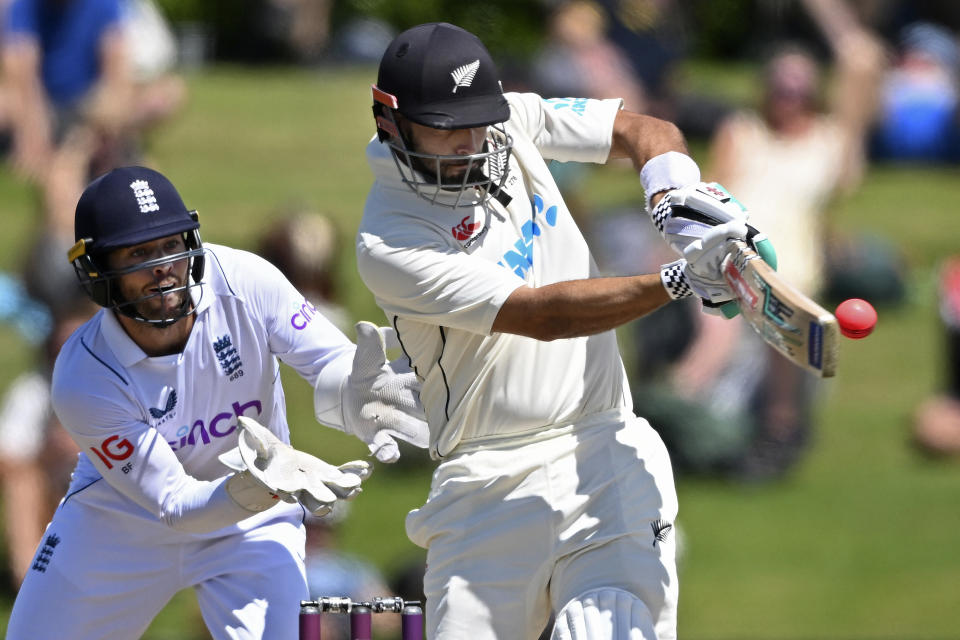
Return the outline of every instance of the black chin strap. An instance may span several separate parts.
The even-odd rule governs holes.
[[[495,191],[491,191],[494,198],[505,208],[507,207],[512,200],[512,197],[499,188],[496,188]]]

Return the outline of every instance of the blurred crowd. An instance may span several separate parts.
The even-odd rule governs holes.
[[[680,0],[542,0],[543,45],[520,69],[512,64],[509,90],[534,90],[547,97],[621,97],[627,108],[675,121],[693,143],[705,145],[704,178],[722,183],[751,210],[751,222],[772,238],[784,278],[825,304],[859,296],[882,308],[904,303],[906,269],[895,241],[866,233],[855,237],[838,232],[833,213],[858,186],[869,162],[960,164],[960,53],[957,36],[960,11],[924,12],[925,3],[823,0],[759,3],[769,22],[763,36],[741,44],[736,52],[758,63],[756,104],[732,104],[684,80],[679,69],[694,49],[698,26]],[[180,114],[189,96],[183,72],[208,55],[246,55],[237,48],[283,44],[284,58],[311,64],[375,61],[399,27],[371,18],[333,24],[333,0],[264,0],[245,15],[251,35],[211,43],[192,25],[171,25],[154,0],[0,0],[0,145],[6,170],[36,191],[36,216],[19,271],[0,273],[0,319],[37,350],[35,365],[7,385],[0,403],[0,483],[10,582],[14,589],[28,569],[44,527],[63,492],[77,452],[50,410],[48,399],[51,366],[65,338],[95,311],[80,291],[64,252],[73,244],[73,211],[79,194],[90,179],[120,165],[150,164],[149,141],[161,125]],[[753,482],[778,479],[793,470],[811,444],[820,381],[787,363],[743,324],[706,316],[693,303],[672,305],[638,322],[629,363],[637,413],[648,418],[669,446],[677,474],[707,474]],[[276,264],[342,330],[352,322],[339,300],[344,229],[307,205],[279,205],[267,215],[257,251]],[[556,164],[552,167],[604,271],[620,275],[649,272],[671,258],[639,202],[604,211],[592,207],[584,186],[589,167]],[[960,455],[960,258],[944,263],[937,291],[949,361],[943,391],[922,404],[914,417],[914,442],[936,455]],[[336,531],[345,514],[308,522],[308,573],[318,595],[420,597],[416,566],[390,582],[362,560],[337,552]]]

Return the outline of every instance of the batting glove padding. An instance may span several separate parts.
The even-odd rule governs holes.
[[[736,239],[742,240],[747,233],[746,225],[741,222],[728,222],[711,228],[703,237],[690,243],[684,251],[685,258],[662,266],[660,271],[661,279],[671,298],[676,299],[696,295],[715,306],[735,299],[734,294],[723,276],[721,266],[727,254],[729,242]],[[706,306],[704,310],[713,313],[712,306]]]
[[[718,183],[702,183],[672,190],[666,193],[649,214],[658,230],[667,242],[679,255],[683,255],[685,248],[702,237],[715,226],[729,222],[738,222],[745,223],[748,217],[747,210]]]
[[[238,419],[238,447],[239,461],[233,451],[219,457],[224,464],[238,472],[226,482],[226,489],[236,503],[250,511],[262,511],[274,505],[278,499],[291,503],[298,502],[315,515],[323,515],[331,511],[335,502],[340,499],[351,499],[361,492],[361,481],[370,476],[371,468],[366,461],[352,461],[337,467],[284,443],[268,429],[254,420],[241,415]]]
[[[404,359],[386,362],[386,339],[396,336],[391,328],[380,328],[369,322],[362,321],[356,324],[357,346],[352,370],[345,381],[341,396],[342,401],[344,430],[365,442],[374,456],[382,462],[395,462],[400,455],[396,437],[423,449],[429,445],[429,432],[422,406],[419,400],[420,382]]]

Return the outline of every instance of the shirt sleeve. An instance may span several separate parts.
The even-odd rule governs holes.
[[[340,390],[343,380],[351,371],[355,345],[302,294],[290,282],[273,264],[252,253],[237,252],[238,264],[244,264],[243,273],[234,280],[246,288],[245,296],[254,313],[261,318],[267,334],[267,342],[272,353],[295,370],[314,387],[315,412],[319,421],[327,426],[342,427]]]
[[[192,533],[205,533],[233,525],[253,514],[233,502],[226,491],[225,482],[228,476],[212,481],[201,481],[189,475],[159,432],[134,416],[124,405],[122,397],[111,393],[93,394],[67,382],[58,382],[55,374],[52,397],[55,411],[62,424],[103,477],[112,487],[176,530]]]
[[[459,251],[436,239],[391,236],[388,240],[361,231],[358,249],[358,271],[365,284],[374,294],[378,304],[388,316],[398,315],[437,325],[460,329],[488,336],[500,308],[510,294],[525,283],[511,271],[496,264]]]
[[[602,163],[607,161],[612,143],[613,123],[623,104],[621,99],[555,98],[545,99],[534,93],[507,93],[507,98],[511,108],[511,123],[521,128],[534,143],[544,158],[548,160]]]

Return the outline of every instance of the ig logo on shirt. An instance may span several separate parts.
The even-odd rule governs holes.
[[[121,440],[118,435],[114,435],[107,438],[101,443],[100,447],[90,447],[90,450],[95,453],[108,469],[112,469],[114,465],[112,461],[122,461],[130,457],[134,450],[134,447],[127,438]],[[125,473],[129,473],[131,467],[128,463],[122,469]]]

